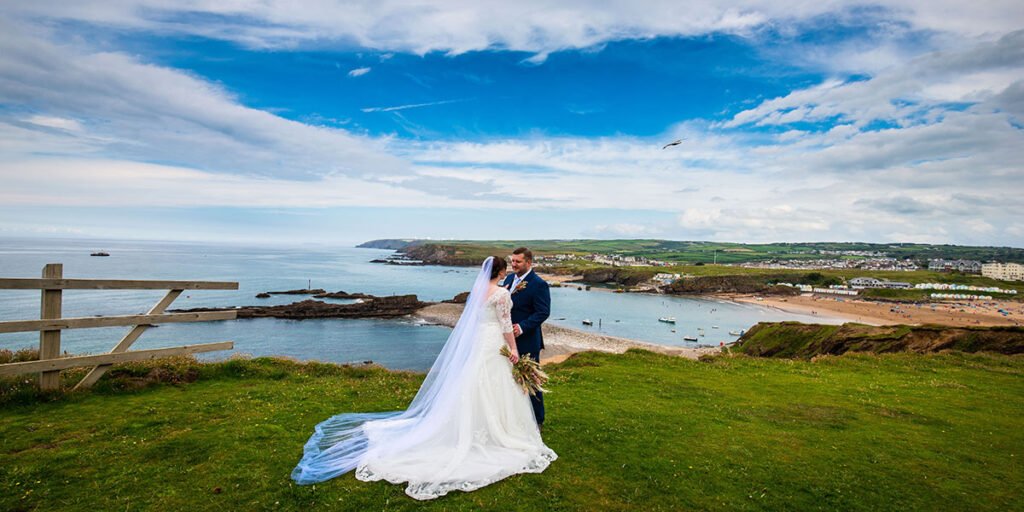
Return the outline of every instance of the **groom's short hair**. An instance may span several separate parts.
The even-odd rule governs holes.
[[[533,260],[533,255],[532,251],[525,247],[519,247],[514,250],[512,254],[519,255],[523,255],[526,260],[532,262]]]

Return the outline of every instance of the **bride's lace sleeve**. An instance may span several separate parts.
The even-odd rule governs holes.
[[[511,294],[506,291],[499,292],[499,296],[496,301],[495,305],[501,327],[503,333],[511,333],[513,330],[511,319],[511,313],[512,303]]]

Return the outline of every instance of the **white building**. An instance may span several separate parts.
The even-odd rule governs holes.
[[[664,285],[669,285],[682,277],[677,272],[676,274],[670,273],[657,273],[652,279]]]
[[[859,277],[850,279],[849,285],[854,288],[875,288],[880,287],[881,280],[873,278],[867,277]]]
[[[897,282],[867,277],[859,277],[850,279],[849,284],[850,288],[878,288],[901,289],[911,288],[912,287],[910,283],[902,282]]]
[[[1024,265],[1017,263],[983,263],[981,272],[984,277],[989,277],[995,279],[1012,281],[1019,280],[1024,280]]]

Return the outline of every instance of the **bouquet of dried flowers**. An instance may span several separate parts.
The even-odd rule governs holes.
[[[534,396],[539,392],[548,392],[542,386],[547,382],[549,377],[542,369],[539,363],[530,358],[526,355],[522,355],[517,362],[512,365],[512,372],[515,382],[529,395]],[[507,358],[512,355],[507,345],[503,345],[499,353],[503,356]]]

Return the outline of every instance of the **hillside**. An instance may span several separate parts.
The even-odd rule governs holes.
[[[1014,355],[1024,353],[1024,327],[953,327],[929,325],[917,326],[895,325],[877,326],[849,323],[842,325],[820,325],[795,322],[762,322],[754,326],[739,339],[735,350],[750,355],[764,357],[796,357],[807,358],[819,355],[838,355],[850,352],[887,353],[898,352],[911,352],[924,353],[952,350],[968,352],[991,352]]]
[[[793,269],[749,268],[720,264],[729,260],[733,262],[781,258],[819,258],[823,256],[780,251],[789,246],[791,251],[830,250],[859,250],[865,244],[777,244],[784,247],[731,244],[742,248],[754,248],[732,253],[723,261],[722,252],[718,253],[719,264],[707,264],[702,256],[693,259],[694,263],[679,263],[678,258],[688,258],[696,253],[676,252],[676,258],[653,252],[663,241],[626,240],[598,241],[588,240],[550,241],[472,241],[420,242],[399,250],[409,258],[433,265],[476,266],[488,256],[509,254],[514,247],[522,244],[530,246],[537,256],[572,253],[581,254],[597,253],[657,257],[673,263],[667,266],[638,266],[618,267],[582,260],[537,262],[539,271],[555,274],[582,276],[583,282],[616,286],[632,286],[650,279],[658,273],[671,273],[688,276],[662,291],[679,294],[737,293],[788,294],[793,291],[772,285],[783,282],[824,286],[843,283],[855,277],[868,277],[912,283],[945,283],[1016,289],[1019,295],[990,294],[997,298],[1014,299],[1024,292],[1024,282],[998,281],[990,278],[953,272],[844,269],[799,270]],[[962,249],[980,250],[979,254],[999,255],[1011,259],[1020,256],[1024,261],[1024,249],[1002,248],[970,248],[921,245],[939,252],[928,257],[954,257]],[[878,290],[863,291],[866,298],[901,301],[927,300],[932,290]],[[693,244],[706,244],[702,242],[685,242]]]
[[[423,505],[406,497],[401,486],[359,482],[350,474],[314,486],[296,487],[288,477],[314,424],[338,412],[394,410],[409,404],[423,376],[419,374],[262,358],[201,365],[182,360],[116,369],[95,392],[41,399],[21,391],[0,406],[0,510],[312,510],[646,510],[1011,510],[1024,508],[1019,499],[1024,438],[1018,419],[1024,414],[1024,359],[1004,355],[940,354],[847,355],[811,361],[738,357],[694,361],[632,350],[624,355],[584,353],[549,368],[552,378],[544,438],[561,457],[544,474],[516,476],[473,493],[457,493]]]
[[[753,244],[700,241],[680,241],[645,239],[616,240],[577,239],[573,240],[450,240],[440,241],[418,240],[400,240],[411,250],[425,245],[441,249],[450,258],[465,256],[478,261],[491,254],[505,254],[519,246],[528,246],[537,254],[615,254],[661,260],[675,264],[743,263],[779,259],[792,260],[830,258],[851,258],[853,255],[834,254],[852,251],[886,253],[889,257],[925,261],[936,258],[1024,262],[1024,248],[1004,247],[943,245],[938,244],[829,242]],[[378,240],[363,245],[382,248],[397,241],[391,240]],[[445,259],[441,252],[424,250],[429,262],[432,253],[437,256],[435,263]],[[416,253],[416,259],[424,259],[422,254]]]

